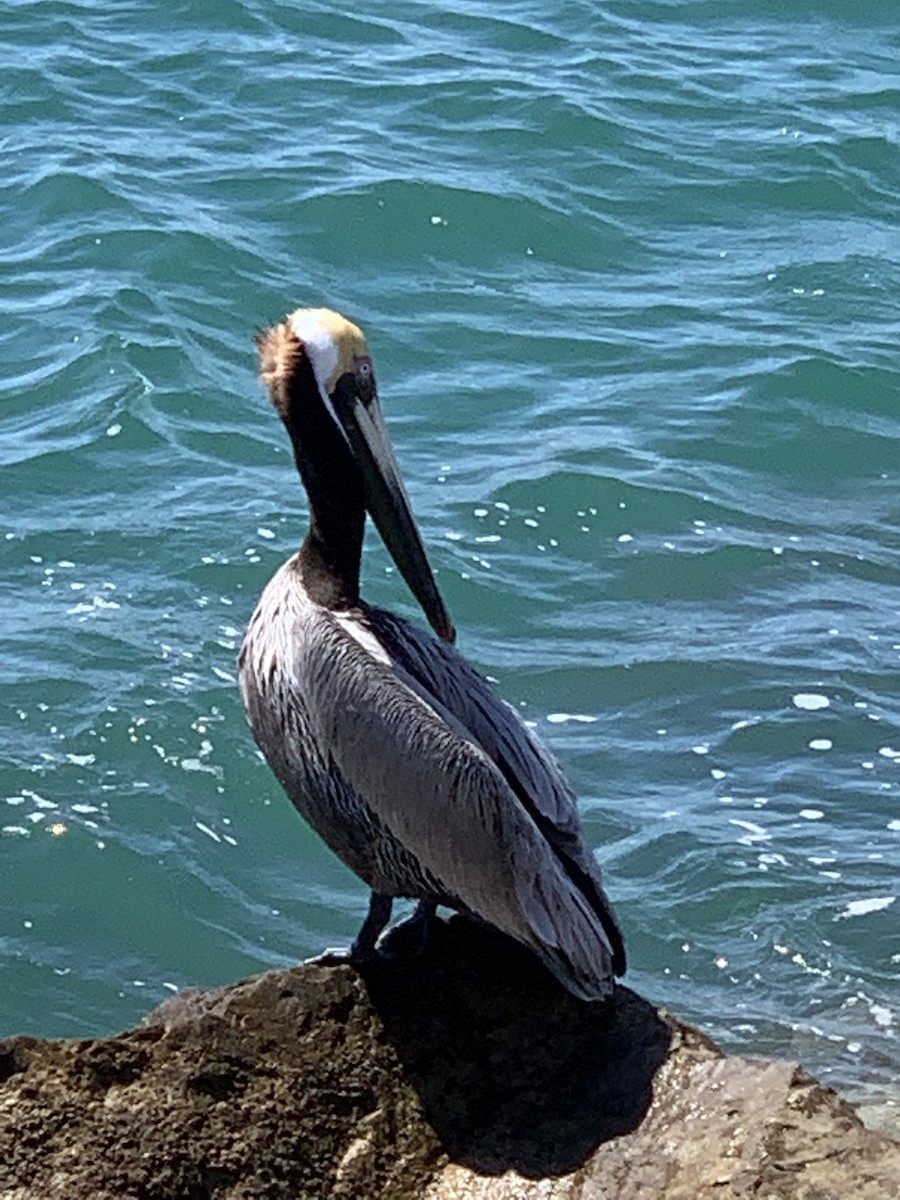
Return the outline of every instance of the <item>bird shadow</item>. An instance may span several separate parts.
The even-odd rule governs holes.
[[[654,1007],[627,988],[619,987],[609,1003],[589,1003],[570,996],[528,951],[499,933],[464,918],[455,917],[435,923],[426,948],[416,959],[370,962],[361,972],[367,991],[408,1079],[420,1097],[423,1111],[449,1157],[484,1174],[499,1174],[511,1168],[528,1178],[567,1174],[579,1168],[601,1144],[637,1129],[650,1106],[654,1076],[666,1058],[673,1032]]]

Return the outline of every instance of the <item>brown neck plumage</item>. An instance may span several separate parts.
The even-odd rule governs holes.
[[[310,502],[311,526],[300,552],[299,565],[306,588],[314,602],[339,609],[356,605],[359,598],[359,578],[365,515],[362,477],[343,436],[322,400],[310,359],[288,325],[282,323],[260,338],[262,377],[291,438],[295,460]]]

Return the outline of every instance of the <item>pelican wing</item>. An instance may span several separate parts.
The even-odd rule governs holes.
[[[454,651],[381,610],[367,610],[361,623],[323,613],[316,637],[304,638],[294,665],[308,700],[315,738],[324,754],[380,821],[462,907],[533,947],[572,990],[590,999],[609,994],[611,975],[625,970],[621,938],[593,859],[581,839],[574,801],[555,764],[483,678]]]
[[[583,838],[575,797],[554,757],[534,736],[515,711],[456,650],[384,609],[369,609],[369,614],[381,640],[389,647],[394,663],[407,671],[433,698],[438,698],[491,759],[600,918],[614,952],[614,965],[617,975],[625,972],[625,950],[618,922],[603,889],[600,868]]]
[[[510,784],[529,806],[533,806],[548,825],[548,835],[566,848],[572,842],[582,845],[579,820],[574,796],[553,756],[536,739],[511,706],[499,696],[486,679],[453,648],[385,610],[369,609],[370,618],[380,638],[389,649],[393,660],[447,707],[464,724],[505,776]]]

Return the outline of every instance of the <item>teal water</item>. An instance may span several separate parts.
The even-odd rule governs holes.
[[[306,511],[282,431],[256,381],[252,334],[300,303],[328,304],[352,315],[370,334],[384,404],[415,508],[465,651],[537,727],[567,767],[628,937],[631,986],[700,1024],[731,1049],[796,1056],[859,1099],[895,1095],[900,1062],[900,500],[900,239],[900,19],[889,4],[571,3],[373,0],[352,16],[327,2],[7,3],[1,13],[4,172],[0,178],[0,461],[3,465],[0,786],[0,1034],[86,1035],[123,1028],[179,986],[223,983],[351,939],[366,906],[365,890],[307,831],[254,751],[236,690],[235,657],[242,629],[266,580],[302,538]],[[364,563],[368,598],[415,616],[414,606],[374,535]]]

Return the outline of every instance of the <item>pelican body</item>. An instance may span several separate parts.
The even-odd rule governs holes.
[[[589,1001],[606,998],[626,966],[620,928],[602,886],[599,868],[583,837],[574,797],[554,759],[480,674],[454,649],[455,632],[427,561],[381,414],[371,356],[360,328],[328,309],[296,311],[258,339],[262,376],[291,440],[310,508],[310,530],[301,548],[270,580],[249,623],[240,655],[241,687],[254,738],[295,807],[326,843],[371,889],[370,910],[350,955],[362,959],[374,952],[396,897],[418,900],[417,918],[422,932],[438,904],[480,918],[532,949],[570,992]],[[360,598],[359,579],[365,515],[370,515],[435,634]]]

